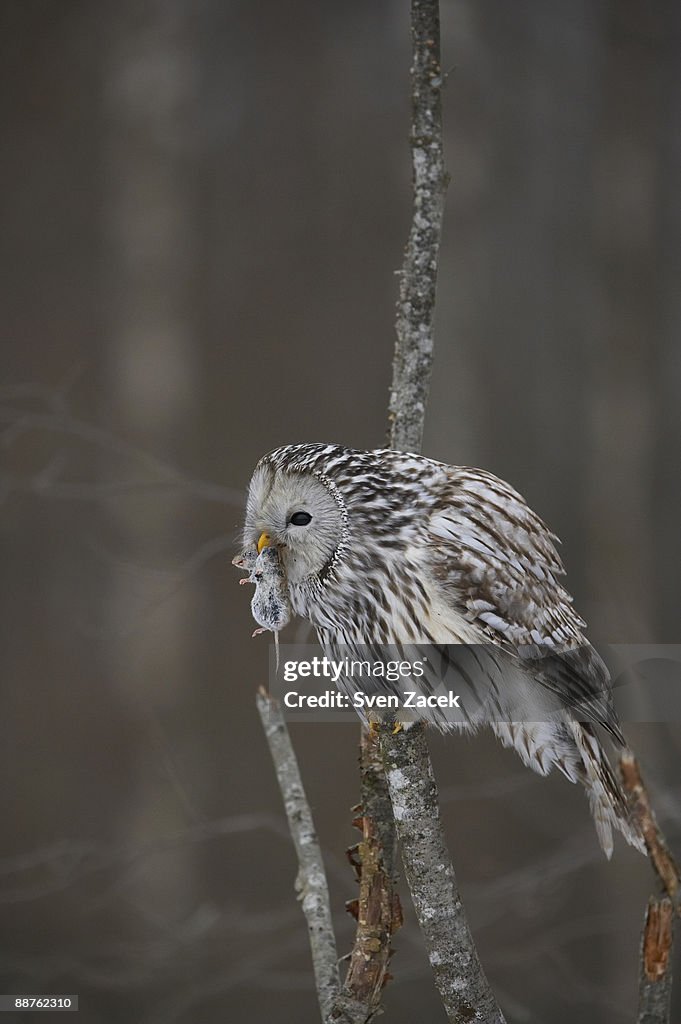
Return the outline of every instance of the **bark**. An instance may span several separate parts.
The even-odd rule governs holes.
[[[362,738],[360,759],[362,800],[355,823],[362,831],[362,841],[348,852],[356,871],[359,884],[359,896],[348,905],[348,910],[357,918],[357,929],[343,990],[331,1015],[332,1020],[368,1021],[380,1011],[382,990],[389,979],[388,967],[392,953],[391,938],[402,925],[402,913],[397,887],[395,831],[390,800],[382,767],[377,735],[367,732]]]
[[[628,796],[632,813],[638,822],[662,896],[653,895],[648,903],[641,941],[639,984],[639,1003],[637,1024],[671,1024],[672,960],[675,920],[681,908],[681,875],[655,817],[648,792],[637,761],[632,752],[627,750],[620,757],[620,775],[624,789]]]
[[[640,827],[657,878],[664,891],[678,907],[681,896],[681,875],[655,817],[648,792],[640,772],[639,764],[631,751],[625,749],[620,758],[620,775],[624,789],[629,799],[632,811]]]
[[[335,937],[333,929],[327,881],[322,856],[292,743],[278,703],[262,690],[257,696],[257,705],[275,768],[299,865],[296,887],[307,922],[316,985],[322,1019],[328,1021],[331,1007],[339,989],[339,976]]]
[[[484,973],[466,917],[450,855],[446,845],[439,807],[438,793],[422,725],[417,725],[396,734],[387,729],[382,734],[382,753],[406,876],[436,982],[449,1020],[458,1024],[480,1020],[486,1024],[504,1024],[504,1019]]]
[[[394,448],[418,452],[421,446],[432,364],[434,319],[438,262],[446,185],[443,150],[441,92],[443,81],[440,61],[439,0],[412,0],[411,11],[412,53],[412,114],[411,141],[413,184],[413,217],[401,272],[396,324],[396,340],[390,401],[390,444]]]
[[[440,61],[439,0],[412,0],[412,112],[413,218],[400,279],[400,292],[397,306],[396,339],[390,405],[390,445],[395,448],[420,452],[431,373],[437,274],[447,178],[444,165],[441,96],[443,78]],[[395,735],[390,730],[381,730],[381,749],[407,880],[440,994],[450,1021],[461,1022],[475,1020],[498,1024],[504,1020],[482,968],[468,923],[444,837],[433,768],[421,726]]]
[[[648,903],[641,944],[641,960],[637,1024],[667,1024],[671,1019],[672,967],[671,960],[673,941],[673,930],[674,908],[671,900],[666,897],[659,899],[652,897]]]
[[[420,451],[431,373],[437,272],[446,185],[442,133],[439,0],[411,0],[412,70],[412,107],[411,140],[413,194],[412,222],[401,271],[396,321],[396,337],[389,408],[389,443],[392,448]],[[363,840],[358,849],[360,892],[356,906],[358,925],[342,999],[357,1008],[364,1001],[368,1021],[380,1005],[381,988],[388,979],[387,969],[391,937],[401,922],[395,862],[396,837],[393,818],[376,735],[363,731],[360,746]],[[365,961],[368,944],[377,944]]]

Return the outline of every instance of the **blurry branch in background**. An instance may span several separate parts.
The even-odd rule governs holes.
[[[296,887],[307,922],[317,992],[323,1021],[328,1021],[332,1005],[339,989],[339,976],[335,937],[333,929],[328,887],[321,852],[292,744],[279,704],[262,689],[255,699],[274,764],[299,865]]]
[[[78,441],[98,451],[116,456],[133,465],[144,474],[111,481],[73,481],[62,479],[67,466],[67,452],[60,450],[43,466],[32,475],[19,477],[0,471],[0,487],[5,494],[16,492],[58,500],[93,501],[157,490],[183,490],[202,500],[241,507],[243,500],[242,492],[187,475],[176,467],[139,447],[128,443],[106,430],[70,414],[64,396],[57,391],[53,395],[27,386],[22,389],[0,391],[0,438],[0,447],[6,451],[28,433],[46,434],[53,438],[61,437],[70,441]],[[12,398],[34,401],[38,399],[46,407],[38,410],[16,407],[10,402]]]
[[[36,383],[0,387],[0,452],[7,453],[5,463],[11,460],[13,447],[28,435],[49,440],[55,451],[46,457],[34,472],[17,475],[0,466],[0,503],[15,493],[46,501],[103,503],[159,493],[183,492],[197,500],[242,508],[243,496],[240,490],[223,486],[187,474],[171,463],[138,446],[128,443],[113,432],[72,414],[69,409],[68,396],[75,374],[73,370],[60,385],[51,389]],[[213,558],[233,548],[233,535],[210,537],[174,570],[167,570],[162,574],[167,583],[156,596],[136,608],[132,624],[119,630],[116,635],[129,636],[146,628],[149,618],[170,599]],[[67,479],[71,464],[80,464],[79,453],[88,448],[96,455],[112,456],[121,463],[121,477],[117,479]],[[115,564],[148,575],[149,568],[128,563],[94,545],[95,554]],[[100,632],[94,627],[88,626],[88,632]],[[111,636],[114,632],[110,628],[105,631]]]
[[[639,1003],[637,1024],[667,1024],[671,1021],[672,957],[675,919],[681,910],[681,876],[664,837],[657,823],[637,760],[629,750],[620,756],[620,776],[644,838],[652,866],[657,878],[660,894],[651,896],[647,907],[642,936],[639,988]]]

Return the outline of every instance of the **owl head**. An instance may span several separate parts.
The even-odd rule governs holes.
[[[328,461],[320,458],[323,452],[329,455],[330,451],[348,451],[337,446],[317,445],[297,445],[278,449],[263,457],[256,467],[249,485],[243,541],[244,549],[255,547],[260,551],[267,546],[277,547],[290,585],[295,585],[305,579],[321,576],[340,553],[347,541],[348,519],[346,504],[338,488],[325,471]]]

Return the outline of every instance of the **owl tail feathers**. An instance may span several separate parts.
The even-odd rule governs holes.
[[[618,829],[628,842],[646,856],[646,847],[642,836],[628,809],[626,798],[597,738],[588,725],[577,722],[571,722],[571,729],[582,760],[581,779],[587,792],[594,821],[600,844],[607,858],[611,859],[614,847],[613,838],[613,828]]]

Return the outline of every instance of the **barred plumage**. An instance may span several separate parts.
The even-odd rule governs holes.
[[[613,825],[636,847],[643,849],[641,838],[629,819],[626,803],[597,734],[599,726],[619,745],[624,742],[613,707],[607,667],[583,635],[584,625],[560,579],[565,572],[555,546],[556,538],[513,488],[490,473],[467,467],[451,467],[423,457],[389,450],[359,451],[329,444],[300,444],[278,448],[259,461],[249,487],[244,539],[247,551],[264,538],[279,551],[292,611],[311,621],[326,652],[365,652],[385,645],[430,651],[469,686],[470,708],[463,720],[454,721],[435,709],[426,714],[440,729],[474,729],[488,721],[503,744],[514,747],[526,764],[543,775],[556,766],[567,778],[585,785],[602,847],[610,857]],[[463,667],[468,651],[472,652],[475,673]],[[433,676],[421,683],[427,692],[439,684]]]

